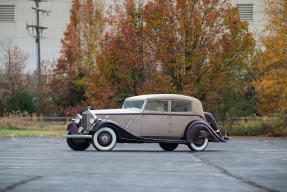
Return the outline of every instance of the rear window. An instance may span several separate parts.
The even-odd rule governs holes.
[[[181,100],[172,100],[171,103],[171,112],[187,112],[191,111],[191,101]]]
[[[149,102],[148,100],[145,108],[145,110],[155,111],[164,112],[168,112],[168,101],[166,100],[150,100]]]

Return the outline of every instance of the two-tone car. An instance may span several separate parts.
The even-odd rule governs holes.
[[[201,103],[197,98],[182,95],[170,94],[152,94],[150,95],[143,95],[126,98],[121,109],[93,110],[89,108],[81,114],[78,114],[67,126],[68,135],[63,136],[67,139],[67,144],[71,149],[81,151],[87,149],[92,144],[94,148],[100,151],[108,151],[113,149],[117,143],[158,143],[163,150],[170,151],[176,149],[179,144],[184,144],[188,146],[191,151],[203,151],[207,146],[209,142],[224,142],[213,115],[204,111]]]

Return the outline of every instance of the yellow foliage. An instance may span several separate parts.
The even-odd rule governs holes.
[[[259,51],[257,58],[257,68],[259,76],[253,83],[257,92],[258,97],[261,102],[257,105],[258,109],[261,114],[265,114],[277,112],[287,112],[287,4],[286,0],[270,0],[266,2],[266,11],[268,18],[268,23],[265,28],[265,35],[260,36],[260,40],[263,46],[263,51]]]

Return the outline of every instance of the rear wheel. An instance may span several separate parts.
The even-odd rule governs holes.
[[[76,138],[67,138],[67,143],[69,147],[73,150],[78,151],[83,151],[87,149],[90,145],[90,141],[88,139]]]
[[[192,142],[193,143],[189,143],[188,146],[191,151],[201,151],[205,150],[206,146],[207,148],[208,142],[208,138],[202,136],[198,136],[194,138]]]
[[[178,144],[176,143],[159,143],[160,147],[164,150],[167,151],[171,151],[175,150],[178,146]]]
[[[92,141],[93,145],[97,150],[102,151],[109,151],[113,149],[116,144],[117,138],[116,134],[114,130],[108,127],[104,127],[102,128],[101,128],[97,131],[94,133]]]

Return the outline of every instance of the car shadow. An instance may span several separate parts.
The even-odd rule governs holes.
[[[87,150],[84,152],[91,152],[108,153],[204,153],[209,152],[207,153],[218,152],[216,153],[221,152],[225,151],[223,150],[207,150],[200,152],[196,152],[188,150],[179,150],[171,151],[155,150],[136,150],[132,149],[128,150],[117,150],[115,149],[111,151],[100,151],[94,150],[90,149],[92,150]]]
[[[113,150],[108,152],[114,152],[119,153],[123,152],[125,153],[129,152],[127,153],[132,152],[130,153],[136,152],[151,153],[186,153],[191,151],[185,150],[187,151],[181,150],[183,151],[179,150],[181,151],[171,151],[155,150]],[[98,151],[101,152],[103,151]]]

